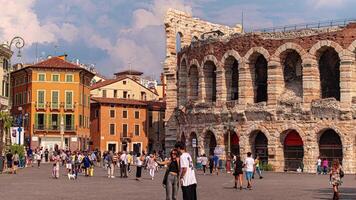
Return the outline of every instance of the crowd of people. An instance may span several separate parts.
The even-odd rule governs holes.
[[[209,168],[210,175],[219,175],[219,170],[222,166],[218,156],[213,154],[208,157],[204,154],[198,157],[194,166],[193,160],[190,154],[186,152],[185,143],[178,142],[171,151],[168,157],[164,157],[162,152],[146,154],[145,152],[139,153],[128,152],[124,151],[120,152],[107,151],[102,153],[99,151],[82,151],[56,150],[51,150],[40,148],[34,150],[30,149],[26,149],[24,157],[26,163],[21,165],[21,159],[18,151],[8,151],[6,155],[6,166],[10,173],[17,174],[19,167],[36,165],[39,169],[42,162],[52,162],[52,168],[51,176],[55,179],[60,178],[60,166],[65,167],[68,174],[68,179],[77,179],[79,174],[87,177],[94,176],[94,167],[103,168],[107,171],[107,178],[115,178],[115,174],[120,174],[120,178],[128,178],[133,166],[136,166],[136,173],[135,177],[137,181],[141,181],[142,170],[146,168],[150,177],[153,181],[156,173],[161,168],[165,167],[166,171],[162,182],[165,187],[167,200],[176,200],[179,188],[180,186],[183,193],[183,200],[197,199],[196,189],[197,185],[197,181],[195,175],[195,169],[201,169],[205,176],[207,168]],[[246,185],[247,190],[252,190],[252,181],[256,172],[262,180],[261,166],[261,162],[258,156],[254,159],[249,151],[243,162],[239,155],[233,155],[231,161],[231,165],[226,165],[228,174],[232,168],[234,179],[234,188],[242,190],[244,186],[243,181],[243,176],[245,173]],[[339,189],[344,175],[341,164],[338,160],[334,160],[330,168],[328,160],[319,157],[316,164],[317,168],[317,174],[330,174],[329,180],[334,192],[333,199],[339,199]]]

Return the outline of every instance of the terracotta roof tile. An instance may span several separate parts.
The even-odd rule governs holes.
[[[57,68],[74,69],[85,69],[77,65],[70,62],[64,60],[58,57],[53,57],[48,59],[32,65],[29,67],[35,67],[52,68]]]
[[[91,88],[91,90],[101,88],[101,87],[115,83],[124,79],[128,77],[119,77],[121,78],[109,79],[105,80],[97,83],[91,86],[90,90]]]
[[[146,106],[147,104],[146,102],[132,99],[115,98],[93,97],[91,97],[91,100],[95,101],[99,103],[103,103],[118,104],[133,105],[137,105]]]

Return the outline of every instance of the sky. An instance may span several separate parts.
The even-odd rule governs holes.
[[[96,69],[104,76],[111,77],[114,72],[131,68],[142,71],[147,75],[158,79],[163,68],[162,63],[165,57],[165,35],[163,21],[166,10],[170,7],[184,11],[196,17],[213,22],[232,26],[241,23],[241,13],[244,12],[244,26],[246,30],[293,24],[305,23],[350,18],[356,19],[356,14],[353,10],[356,6],[356,0],[10,0],[0,0],[1,9],[0,14],[0,43],[9,41],[15,36],[20,36],[24,38],[26,44],[20,58],[14,56],[12,62],[34,63],[37,58],[45,58],[49,55],[69,54],[70,61],[78,59],[82,63],[95,65]]]

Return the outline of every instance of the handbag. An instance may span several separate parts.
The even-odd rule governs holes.
[[[340,174],[340,178],[343,178],[345,174],[344,173],[342,169],[340,169],[340,173],[338,174]]]

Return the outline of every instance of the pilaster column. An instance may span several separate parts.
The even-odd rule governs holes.
[[[216,90],[217,100],[216,98],[217,103],[220,103],[226,100],[226,92],[225,75],[225,70],[220,68],[218,68],[216,72]],[[225,99],[224,97],[225,95]]]
[[[309,110],[311,106],[311,102],[316,99],[320,99],[320,77],[317,63],[315,59],[308,59],[304,61],[303,62],[303,107]]]
[[[268,95],[267,104],[269,107],[275,107],[277,104],[278,98],[280,94],[281,89],[284,88],[283,74],[281,69],[282,67],[279,62],[272,60],[268,63],[267,80],[267,84],[268,86],[267,91]]]
[[[353,81],[352,73],[354,65],[354,60],[348,60],[350,59],[346,60],[341,60],[340,65],[340,99],[341,107],[345,109],[350,109],[352,99]]]
[[[254,101],[254,86],[253,82],[254,78],[253,79],[254,75],[253,69],[252,72],[249,67],[249,63],[242,62],[241,65],[241,67],[239,69],[239,86],[238,90],[239,94],[239,103],[242,104],[253,103]]]

